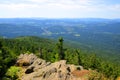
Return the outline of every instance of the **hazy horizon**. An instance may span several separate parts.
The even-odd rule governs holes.
[[[62,18],[58,18],[52,17],[54,18],[44,17],[0,17],[0,19],[120,19],[120,18],[106,18],[94,17],[96,18],[92,17],[86,17],[74,18],[68,17],[70,18],[64,17],[65,18],[60,17]]]

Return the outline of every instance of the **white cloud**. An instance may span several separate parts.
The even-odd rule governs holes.
[[[0,12],[2,12],[3,14],[7,12],[9,13],[10,11],[16,15],[17,17],[17,15],[22,16],[20,13],[21,13],[25,16],[47,16],[45,17],[51,16],[55,17],[57,16],[59,17],[64,16],[64,17],[66,16],[71,17],[71,16],[75,17],[88,16],[95,16],[95,15],[99,17],[100,15],[104,15],[105,14],[109,15],[110,12],[113,13],[111,12],[115,13],[120,12],[120,4],[106,5],[104,1],[105,0],[2,0],[2,1],[0,0]],[[1,13],[0,14],[1,16]]]
[[[10,5],[6,4],[0,4],[0,10],[3,9],[7,10],[5,9],[9,10],[7,9],[12,10],[20,10],[30,8],[34,8],[39,7],[37,5],[27,4],[8,4]]]
[[[115,4],[117,5],[113,5],[109,6],[109,9],[114,10],[120,11],[120,4]]]
[[[82,9],[83,7],[83,9],[87,8],[88,3],[89,5],[90,0],[73,0],[75,1],[71,0],[58,0],[60,1],[56,0],[26,0],[24,1],[29,1],[29,3],[21,3],[20,1],[19,5],[17,2],[17,4],[15,3],[11,3],[10,1],[9,5],[7,0],[7,4],[0,4],[0,8],[6,8],[14,10],[13,9],[15,10],[16,9],[20,10],[18,9],[24,9],[27,8],[25,9],[30,8],[37,8],[46,7],[47,8],[54,7],[52,8],[56,7],[54,8],[68,9],[76,9],[74,8],[78,9],[78,8]]]

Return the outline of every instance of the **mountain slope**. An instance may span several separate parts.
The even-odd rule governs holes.
[[[119,60],[120,53],[119,55],[120,49],[120,20],[118,19],[102,19],[96,18],[70,19],[51,19],[29,18],[15,18],[9,19],[5,18],[7,19],[0,19],[0,35],[6,38],[14,38],[20,36],[37,36],[56,39],[61,36],[64,37],[64,38],[67,44],[68,41],[76,43],[76,45],[70,44],[73,46],[79,48],[83,50],[86,50],[86,52],[92,52],[107,59],[111,59],[111,61],[115,62],[117,59],[118,63],[120,59]]]
[[[104,58],[99,57],[94,54],[88,54],[88,52],[84,52],[81,50],[77,48],[65,47],[64,48],[63,41],[64,41],[63,38],[60,38],[58,41],[58,42],[51,40],[43,38],[33,37],[19,37],[21,38],[10,39],[0,38],[0,62],[3,64],[0,64],[0,73],[1,79],[6,77],[9,78],[16,78],[16,76],[13,77],[11,76],[12,74],[15,75],[14,70],[17,71],[19,71],[19,68],[13,67],[12,67],[15,62],[17,58],[20,54],[25,54],[26,53],[30,54],[31,52],[35,54],[39,57],[47,61],[44,61],[47,66],[46,62],[58,62],[62,59],[66,60],[65,66],[67,64],[81,65],[86,69],[91,69],[97,71],[101,74],[106,75],[104,76],[112,80],[116,79],[119,75],[120,77],[120,68],[119,70],[120,65],[115,62],[114,63],[108,60],[102,59]],[[24,68],[29,65],[31,65],[30,69],[34,68],[36,67],[32,67],[33,62],[36,57],[32,56],[35,58],[30,59],[30,64],[29,61],[29,55],[28,55],[24,58],[24,55],[19,59],[21,59],[23,58],[26,60],[20,60],[21,64],[19,64],[25,66]],[[73,72],[76,76],[81,74],[82,73],[78,71],[74,71],[76,72]],[[41,63],[35,61],[35,64],[38,65],[38,64],[41,65]],[[28,74],[32,72],[34,71],[32,70],[30,70],[30,72],[28,68]],[[83,73],[86,73],[86,71],[84,72],[83,70]],[[81,68],[77,68],[78,70]],[[8,71],[6,70],[8,69]],[[23,63],[24,62],[26,63]],[[69,69],[68,70],[69,72]],[[7,74],[6,72],[7,71]]]
[[[94,80],[99,79],[103,79],[101,80],[105,79],[105,76],[101,76],[104,78],[101,78],[100,73],[94,72],[96,71],[82,69],[84,68],[81,66],[77,66],[70,64],[66,64],[66,60],[62,60],[54,63],[47,62],[44,60],[38,58],[33,54],[21,54],[18,58],[16,64],[17,65],[23,68],[24,72],[23,70],[21,77],[20,75],[18,75],[20,80],[32,80],[30,79],[37,80],[90,80],[90,79]],[[95,75],[96,73],[96,76],[91,75],[93,74],[93,71]]]

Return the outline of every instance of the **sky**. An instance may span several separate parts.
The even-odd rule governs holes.
[[[120,0],[0,0],[0,18],[29,18],[34,17],[51,18],[111,18],[120,18]]]

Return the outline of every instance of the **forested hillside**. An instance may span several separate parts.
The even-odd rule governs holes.
[[[0,21],[0,36],[2,36],[5,38],[14,38],[20,36],[36,36],[40,37],[56,39],[60,36],[61,36],[65,39],[65,43],[70,42],[72,42],[74,47],[79,48],[87,52],[87,53],[92,52],[98,55],[107,59],[110,59],[111,61],[120,63],[120,53],[119,55],[120,49],[120,20],[118,19],[109,19],[93,18],[89,18],[71,19],[56,19],[38,18],[1,18]]]
[[[101,74],[99,75],[103,75],[109,79],[107,80],[115,80],[119,75],[120,77],[120,65],[115,62],[114,63],[108,60],[106,60],[103,58],[96,56],[96,54],[92,53],[88,53],[83,51],[85,50],[75,48],[70,46],[70,44],[66,43],[64,39],[62,37],[58,39],[58,41],[43,38],[35,37],[19,37],[17,38],[13,38],[9,39],[5,38],[0,38],[0,71],[0,76],[1,80],[2,78],[6,80],[6,78],[11,78],[11,76],[9,76],[6,74],[7,70],[8,69],[15,64],[17,57],[22,53],[33,53],[39,57],[46,60],[46,61],[55,62],[60,60],[63,59],[67,60],[67,63],[72,64],[78,65],[82,65],[85,69],[90,69],[98,71]]]

